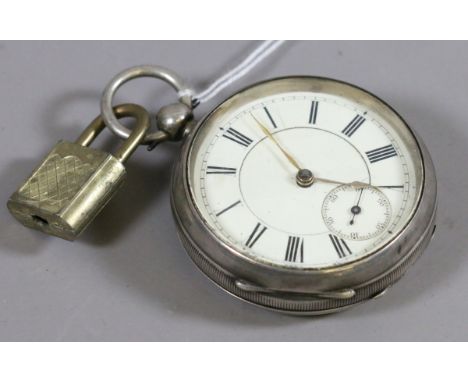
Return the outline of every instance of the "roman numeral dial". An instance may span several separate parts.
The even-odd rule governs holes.
[[[290,262],[304,262],[304,239],[296,236],[289,236],[285,253],[285,261]]]
[[[329,238],[339,258],[343,258],[347,256],[347,255],[351,255],[352,253],[346,242],[342,239],[341,239],[334,235],[330,234],[329,233]]]
[[[228,128],[224,134],[222,136],[242,146],[248,147],[253,141],[253,140],[249,138],[245,135],[241,133],[233,128]]]
[[[245,244],[248,248],[252,248],[264,233],[267,229],[268,228],[264,226],[260,223],[257,223],[255,227],[251,233]]]
[[[366,154],[370,162],[371,163],[375,163],[398,155],[395,149],[392,144],[390,144],[373,150],[367,151]]]
[[[342,131],[342,133],[349,137],[351,137],[363,124],[366,120],[365,118],[359,115],[356,115],[348,124]]]
[[[312,101],[311,104],[309,118],[309,123],[315,125],[317,120],[318,106],[319,105],[318,101]]]
[[[242,202],[239,200],[235,202],[226,207],[216,214],[217,218],[218,217],[228,211],[240,204]]]
[[[264,107],[264,110],[268,117],[268,118],[270,121],[273,127],[276,129],[277,127],[276,123],[272,117],[267,107]]]
[[[207,166],[207,174],[236,174],[237,169],[235,168],[228,167],[214,166]]]

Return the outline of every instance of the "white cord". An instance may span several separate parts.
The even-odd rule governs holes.
[[[256,66],[260,63],[283,44],[285,40],[268,40],[263,42],[242,61],[235,67],[214,81],[203,90],[193,96],[194,100],[198,103],[206,102],[215,96],[225,88],[241,78],[251,71]]]

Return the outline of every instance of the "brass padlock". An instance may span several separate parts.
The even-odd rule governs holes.
[[[109,201],[121,185],[126,175],[126,170],[123,164],[142,141],[149,127],[150,121],[147,111],[140,106],[132,104],[125,104],[114,107],[114,113],[118,118],[131,117],[136,118],[136,125],[131,134],[114,155],[88,147],[102,130],[105,126],[101,116],[96,117],[75,142],[60,141],[18,190],[12,194],[7,204],[9,210],[16,219],[26,226],[71,241],[77,238],[80,234]]]

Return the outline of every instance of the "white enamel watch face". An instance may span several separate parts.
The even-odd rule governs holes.
[[[349,263],[373,254],[396,237],[410,220],[417,206],[422,186],[422,162],[416,141],[402,121],[396,127],[374,104],[343,96],[339,92],[309,91],[290,89],[279,89],[264,95],[258,92],[245,98],[238,96],[235,102],[227,102],[222,113],[214,113],[201,125],[190,150],[188,166],[188,178],[192,199],[200,215],[216,238],[239,254],[252,260],[281,267],[310,269],[332,267]]]

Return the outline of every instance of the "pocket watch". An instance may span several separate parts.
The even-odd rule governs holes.
[[[225,291],[248,302],[278,311],[301,314],[321,314],[335,312],[381,295],[400,278],[428,244],[435,229],[436,197],[436,177],[430,155],[420,139],[391,107],[371,93],[347,83],[327,78],[304,76],[296,76],[269,80],[249,87],[233,95],[216,107],[193,128],[185,139],[173,173],[171,201],[179,235],[186,250],[200,270]]]
[[[85,147],[105,125],[122,138],[129,137],[129,131],[116,119],[130,113],[145,116],[145,110],[130,104],[112,109],[112,97],[122,84],[136,77],[155,77],[170,83],[179,93],[179,103],[164,106],[156,116],[158,130],[148,134],[149,118],[140,118],[139,130],[124,143],[133,151],[138,143],[153,145],[168,140],[183,140],[181,150],[174,166],[171,191],[171,203],[179,236],[191,259],[212,281],[231,294],[251,303],[277,311],[300,314],[323,314],[338,311],[381,295],[400,278],[428,244],[435,228],[436,200],[436,177],[430,155],[420,139],[391,107],[367,91],[344,82],[321,77],[295,76],[268,80],[239,91],[217,106],[197,124],[191,119],[196,100],[183,89],[188,89],[175,73],[157,66],[138,66],[119,73],[106,87],[101,102],[101,116],[85,131],[86,139],[54,151],[9,202],[10,211],[25,225],[73,240],[109,200],[120,183],[122,164],[113,156]],[[117,165],[119,172],[109,170]]]

